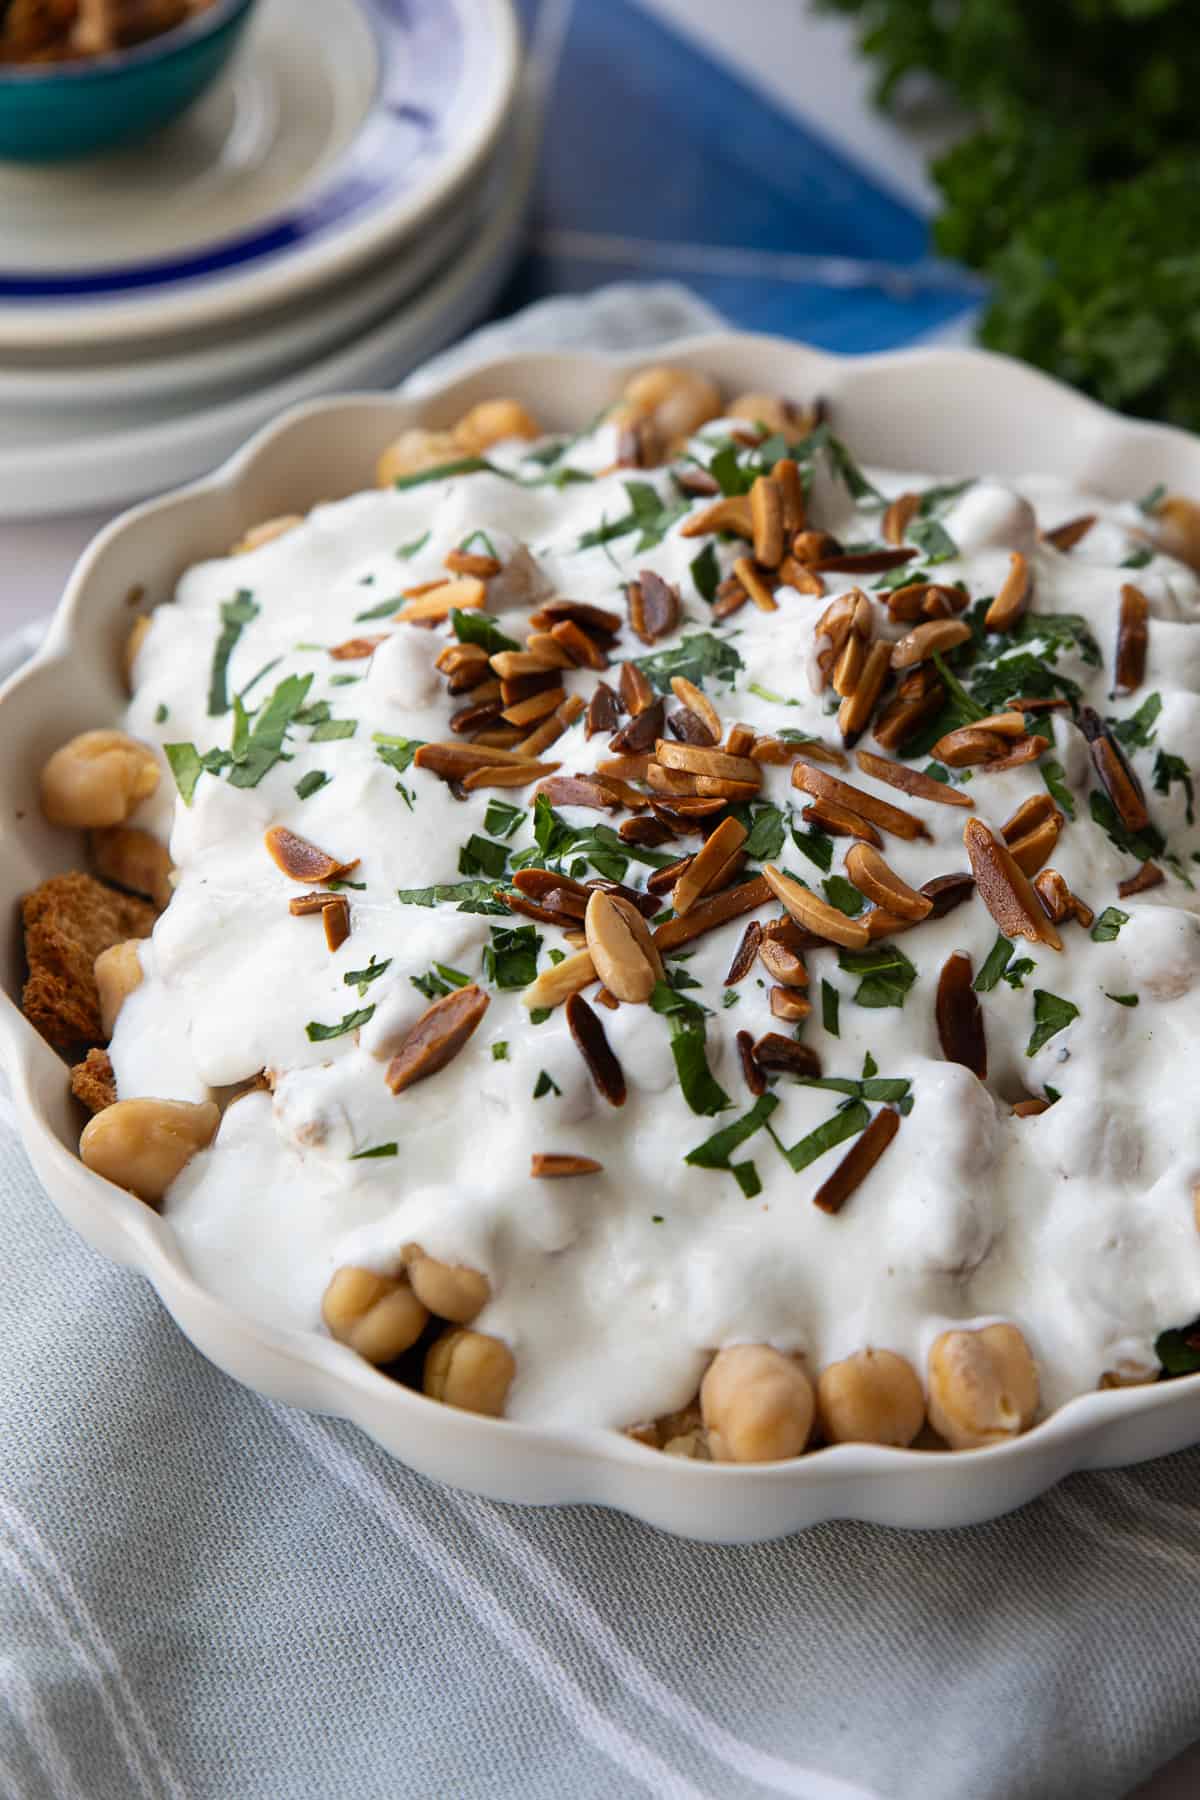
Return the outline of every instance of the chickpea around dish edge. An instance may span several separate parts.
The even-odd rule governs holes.
[[[174,1180],[197,1152],[208,1147],[215,1135],[221,1115],[213,1102],[194,1103],[150,1098],[137,1098],[117,1101],[96,1114],[85,1127],[80,1140],[79,1154],[87,1168],[126,1189],[154,1207],[159,1204]]]
[[[321,1305],[322,1318],[331,1335],[374,1365],[392,1362],[415,1343],[429,1320],[428,1310],[417,1298],[404,1275],[394,1278],[347,1264],[336,1271],[326,1288]]]
[[[650,424],[669,450],[679,447],[704,424],[720,415],[722,408],[721,390],[709,378],[689,369],[658,365],[640,371],[628,381],[612,416],[618,424]]]
[[[998,1324],[976,1329],[953,1329],[939,1334],[930,1349],[928,1365],[928,1395],[929,1423],[953,1449],[970,1449],[1002,1442],[1023,1432],[1032,1424],[1040,1401],[1037,1368],[1023,1333],[1012,1324]]]
[[[130,940],[109,947],[98,955],[94,964],[94,976],[98,990],[102,1027],[106,1040],[111,1040],[124,1000],[141,985],[143,977],[139,953],[139,940]]]
[[[738,1345],[718,1352],[701,1382],[700,1397],[702,1415],[713,1460],[742,1463],[766,1462],[799,1456],[809,1441],[815,1413],[815,1398],[812,1385],[800,1362],[769,1345]]]
[[[122,732],[105,728],[79,733],[51,755],[41,771],[40,792],[43,813],[51,824],[69,828],[100,828],[123,825],[160,784],[160,765],[150,747]]]
[[[410,426],[385,448],[376,464],[376,478],[379,487],[388,488],[399,479],[460,460],[465,456],[480,455],[495,443],[510,438],[534,438],[540,434],[540,427],[521,404],[513,399],[499,398],[479,403],[471,409],[449,430]]]
[[[919,1434],[925,1421],[925,1397],[919,1378],[909,1362],[892,1351],[867,1348],[821,1370],[817,1383],[817,1415],[822,1435],[829,1443],[857,1442],[907,1448]]]
[[[464,1265],[448,1264],[427,1255],[419,1245],[407,1245],[403,1253],[405,1270],[414,1293],[431,1314],[457,1325],[469,1325],[485,1307],[491,1295],[490,1282],[485,1275]]]
[[[423,1374],[423,1390],[427,1396],[459,1409],[496,1417],[502,1416],[516,1368],[515,1361],[507,1345],[500,1340],[465,1328],[455,1328],[445,1333],[432,1344],[426,1355]]]

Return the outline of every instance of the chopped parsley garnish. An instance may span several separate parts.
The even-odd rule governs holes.
[[[1119,1005],[1128,1008],[1134,1008],[1138,1006],[1141,998],[1136,994],[1115,994],[1105,990],[1105,996]]]
[[[434,963],[424,975],[410,977],[411,984],[429,1000],[433,1001],[453,991],[470,985],[471,976],[441,963]]]
[[[458,872],[464,876],[484,875],[499,879],[505,875],[508,861],[508,849],[506,845],[472,833],[459,851]]]
[[[1183,786],[1186,798],[1186,819],[1189,826],[1195,823],[1193,776],[1188,764],[1178,755],[1159,750],[1156,755],[1153,771],[1153,785],[1156,793],[1167,795],[1173,783],[1178,782]]]
[[[821,884],[829,903],[848,917],[858,917],[866,903],[863,894],[845,877],[838,875],[832,875],[825,878]]]
[[[671,680],[681,675],[703,689],[706,677],[718,680],[732,687],[738,674],[744,666],[741,658],[732,644],[707,632],[689,634],[671,648],[636,660],[636,666],[646,675],[658,692],[665,694],[671,692]]]
[[[367,1023],[373,1015],[375,1008],[373,1004],[365,1008],[346,1014],[338,1024],[328,1025],[317,1022],[309,1022],[306,1027],[306,1034],[309,1040],[314,1042],[331,1040],[346,1034]]]
[[[375,980],[384,974],[391,964],[391,957],[378,963],[372,954],[367,968],[344,973],[343,980],[345,985],[357,987],[360,998],[364,996],[369,985]]]
[[[836,1037],[840,1035],[839,1018],[840,993],[828,980],[823,978],[821,986],[822,1023],[826,1032]]]
[[[864,1075],[859,1079],[836,1077],[797,1077],[799,1085],[841,1093],[849,1099],[872,1103],[893,1104],[905,1116],[912,1111],[911,1078],[879,1077],[873,1058],[869,1054],[864,1063]]]
[[[706,1010],[664,982],[658,982],[652,992],[650,1003],[653,1010],[667,1016],[671,1032],[671,1050],[682,1092],[691,1110],[701,1115],[712,1115],[731,1106],[732,1101],[712,1075],[707,1062],[705,1035]]]
[[[1110,942],[1117,938],[1123,925],[1129,921],[1130,915],[1113,906],[1109,906],[1099,915],[1091,929],[1090,936],[1094,942]]]
[[[227,689],[228,665],[245,626],[259,615],[260,609],[249,590],[241,589],[233,600],[222,603],[220,610],[222,627],[214,650],[207,707],[209,717],[221,716],[231,710]]]
[[[761,1096],[751,1110],[741,1118],[711,1136],[686,1155],[684,1161],[689,1165],[711,1169],[729,1169],[732,1152],[736,1150],[764,1125],[779,1104],[778,1096],[769,1093]]]
[[[582,534],[575,547],[580,550],[599,546],[636,532],[640,534],[633,553],[639,555],[661,543],[668,531],[690,511],[690,500],[671,501],[664,499],[652,485],[643,481],[628,481],[623,483],[630,506],[629,512],[612,521],[605,521],[599,526]]]
[[[976,992],[986,992],[994,989],[1006,970],[1014,952],[1014,944],[1004,936],[1000,934],[975,978],[972,985]]]
[[[456,637],[461,642],[483,648],[489,657],[501,651],[520,649],[520,645],[500,631],[493,618],[482,610],[451,608],[450,621]]]
[[[845,972],[863,977],[853,997],[860,1006],[874,1008],[900,1007],[917,977],[916,968],[903,952],[895,946],[881,943],[861,950],[838,950],[839,967]]]
[[[354,616],[354,623],[374,621],[394,615],[401,608],[404,603],[402,596],[393,596]]]
[[[483,554],[496,561],[500,561],[493,541],[486,531],[480,527],[471,532],[458,544],[457,548],[460,553],[471,553],[472,544],[481,543],[483,547]]]
[[[819,869],[826,872],[831,868],[834,849],[833,839],[815,828],[807,832],[801,831],[794,822],[790,833],[794,846]]]
[[[1028,957],[1022,957],[1014,961],[1010,961],[1000,977],[1015,991],[1023,989],[1025,976],[1032,973],[1037,968],[1034,960]]]
[[[412,560],[427,544],[432,533],[428,528],[421,536],[398,548],[395,553],[398,559],[407,561]]]
[[[185,805],[191,807],[197,782],[205,766],[194,745],[190,743],[164,744],[164,752],[176,783],[179,794]]]
[[[779,1149],[794,1172],[799,1173],[831,1149],[862,1132],[870,1121],[870,1110],[860,1099],[847,1101],[832,1117],[789,1148],[776,1141]]]
[[[508,907],[495,899],[495,882],[487,880],[467,880],[462,882],[439,884],[424,888],[397,890],[397,898],[401,903],[431,908],[439,904],[455,904],[460,912],[508,916]]]
[[[312,795],[328,784],[331,778],[326,771],[315,770],[304,775],[299,782],[295,784],[295,793],[299,799],[304,800]]]
[[[494,467],[487,459],[476,456],[462,458],[396,478],[392,485],[395,490],[405,490],[434,481],[490,470]]]
[[[1155,736],[1155,727],[1163,705],[1161,694],[1156,691],[1148,696],[1131,716],[1121,720],[1108,719],[1107,723],[1112,734],[1127,749],[1144,748],[1149,747]]]
[[[544,1023],[551,1017],[552,1008],[535,1008],[530,1010],[529,1018],[532,1025],[538,1026]]]
[[[353,738],[357,730],[357,720],[347,719],[327,719],[319,722],[312,730],[309,741],[314,743],[332,741],[339,741]]]
[[[376,755],[390,767],[400,773],[406,772],[410,767],[417,750],[423,746],[423,740],[417,740],[375,732],[372,737],[372,742],[376,744]]]
[[[1146,545],[1133,550],[1130,554],[1123,559],[1119,566],[1123,569],[1138,570],[1147,566],[1153,560],[1155,551]]]
[[[968,477],[949,483],[935,484],[921,493],[918,516],[921,518],[941,517],[964,493],[976,484],[976,478]]]
[[[1167,489],[1164,483],[1158,482],[1136,503],[1139,510],[1147,517],[1155,517],[1167,495]]]
[[[1106,833],[1116,848],[1144,862],[1164,853],[1167,842],[1151,823],[1138,832],[1131,832],[1123,823],[1107,794],[1094,789],[1089,793],[1089,805],[1092,818]]]
[[[1076,815],[1075,799],[1067,783],[1065,772],[1060,762],[1054,758],[1046,757],[1040,761],[1039,765],[1045,785],[1051,796],[1067,818],[1073,820]]]
[[[538,956],[542,940],[532,924],[519,927],[491,929],[491,942],[483,951],[484,968],[489,981],[499,989],[523,989],[536,978]]]
[[[676,857],[624,842],[612,828],[604,825],[573,827],[561,818],[544,795],[537,795],[533,811],[535,847],[518,852],[511,858],[514,869],[529,866],[546,867],[577,879],[585,874],[589,865],[602,877],[620,882],[624,880],[631,860],[655,868],[667,867]]]
[[[166,721],[169,715],[169,709],[165,703],[159,703],[154,714],[154,722],[160,724]]]
[[[390,1141],[356,1153],[348,1159],[352,1161],[377,1159],[394,1157],[398,1155],[398,1144],[394,1141]]]
[[[1027,1057],[1032,1057],[1051,1039],[1069,1026],[1079,1015],[1079,1008],[1072,1003],[1045,990],[1033,990],[1035,1024],[1026,1052]]]
[[[931,565],[954,559],[960,554],[957,544],[941,524],[934,518],[918,516],[911,521],[906,532],[907,541],[918,547],[924,560]]]
[[[728,988],[724,990],[722,997],[722,1005],[723,1009],[727,1010],[738,1004],[740,997],[738,990],[734,988]]]
[[[561,1090],[547,1072],[543,1069],[539,1074],[533,1092],[533,1099],[539,1099],[551,1093],[557,1096],[561,1096]]]
[[[493,798],[488,803],[484,820],[484,830],[493,836],[507,839],[511,837],[525,816],[525,808],[514,806],[501,800]]]
[[[745,828],[748,834],[741,847],[743,854],[749,858],[760,861],[775,861],[782,851],[786,827],[785,815],[780,809],[771,805],[737,804],[729,809]]]
[[[256,713],[241,755],[234,751],[233,765],[228,777],[231,785],[241,788],[254,787],[279,760],[284,759],[283,746],[286,732],[303,706],[312,680],[311,674],[304,676],[287,676],[278,684],[264,704]],[[235,719],[241,709],[235,699]]]
[[[509,1046],[507,1040],[496,1040],[491,1047],[492,1061],[506,1061],[508,1057]]]
[[[721,579],[720,567],[714,545],[710,540],[690,564],[689,569],[693,583],[701,597],[711,605],[715,602]]]

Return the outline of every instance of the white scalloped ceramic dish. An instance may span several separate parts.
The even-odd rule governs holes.
[[[79,1127],[62,1064],[6,998],[0,1005],[0,1045],[30,1157],[58,1209],[95,1248],[145,1273],[184,1332],[219,1368],[275,1399],[348,1417],[406,1463],[432,1477],[500,1499],[540,1504],[592,1502],[616,1506],[669,1531],[711,1541],[756,1541],[843,1516],[903,1527],[961,1526],[988,1519],[1029,1500],[1074,1470],[1137,1462],[1200,1440],[1200,1377],[1076,1398],[1023,1438],[995,1448],[953,1455],[840,1445],[785,1464],[733,1467],[669,1459],[614,1434],[526,1427],[453,1411],[399,1387],[330,1339],[266,1328],[202,1290],[188,1272],[168,1224],[139,1201],[88,1172],[73,1154]],[[49,873],[82,862],[80,845],[42,823],[35,799],[37,772],[49,752],[73,732],[113,720],[123,702],[118,655],[129,617],[126,597],[135,583],[164,598],[183,570],[261,519],[370,485],[376,454],[406,424],[447,424],[480,398],[515,394],[554,428],[579,427],[615,396],[626,371],[645,357],[522,356],[486,365],[416,402],[376,395],[318,401],[286,415],[207,480],[126,514],[101,535],[79,563],[40,654],[0,691],[4,755],[0,762],[0,909],[13,921],[19,895]],[[1023,366],[978,352],[930,349],[844,360],[788,342],[730,334],[696,339],[654,355],[705,369],[728,387],[827,396],[849,441],[879,463],[949,474],[973,467],[1016,475],[1037,467],[1114,497],[1142,492],[1156,482],[1200,493],[1200,442],[1179,431],[1125,421]],[[7,995],[17,993],[22,971],[16,930],[9,929],[4,969]]]

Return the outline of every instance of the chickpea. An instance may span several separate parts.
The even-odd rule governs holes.
[[[139,955],[139,941],[133,940],[114,945],[100,953],[94,963],[94,974],[99,994],[102,1025],[105,1038],[111,1040],[119,1013],[126,998],[140,986],[143,978]]]
[[[615,416],[622,422],[650,422],[669,446],[675,447],[691,436],[706,422],[720,415],[722,408],[721,391],[710,379],[691,370],[656,366],[637,373],[626,386]]]
[[[452,431],[460,453],[481,455],[494,444],[511,439],[534,439],[540,435],[540,426],[519,402],[510,398],[499,398],[476,404],[456,424]]]
[[[133,623],[127,636],[122,654],[122,666],[128,690],[132,693],[134,685],[133,675],[137,657],[149,631],[151,621],[149,615],[140,615]]]
[[[262,521],[250,529],[230,547],[229,555],[235,555],[250,552],[282,537],[304,522],[302,515],[288,514]]]
[[[193,1103],[147,1098],[119,1100],[95,1115],[85,1127],[80,1140],[80,1156],[88,1169],[129,1190],[151,1205],[157,1205],[194,1154],[210,1145],[219,1124],[219,1110],[213,1102]]]
[[[859,1442],[904,1447],[912,1443],[924,1425],[925,1401],[921,1383],[909,1362],[891,1351],[868,1348],[823,1369],[817,1382],[817,1412],[822,1433],[830,1443]]]
[[[461,458],[462,450],[453,434],[447,431],[437,432],[422,428],[410,428],[404,432],[384,450],[376,465],[377,484],[383,488],[391,487],[396,480]]]
[[[41,774],[41,801],[44,814],[51,824],[79,828],[94,828],[121,825],[158,786],[160,778],[159,764],[149,747],[119,731],[103,729],[84,732],[67,742],[48,759]]]
[[[994,1444],[1019,1434],[1031,1425],[1039,1402],[1038,1374],[1029,1348],[1020,1330],[1007,1323],[976,1329],[957,1329],[942,1333],[931,1347],[928,1370],[930,1424],[954,1450]]]
[[[1196,570],[1200,570],[1200,505],[1181,496],[1169,495],[1153,514],[1159,544],[1163,550]]]
[[[425,1358],[423,1384],[425,1394],[448,1405],[495,1417],[501,1417],[516,1369],[515,1361],[507,1345],[500,1340],[471,1330],[459,1328],[445,1333],[432,1344]]]
[[[448,1264],[428,1256],[418,1245],[410,1245],[405,1250],[405,1267],[413,1291],[430,1313],[457,1324],[471,1324],[490,1299],[490,1284],[486,1276],[466,1266]]]
[[[813,1387],[799,1362],[768,1345],[740,1345],[720,1351],[706,1372],[700,1392],[702,1414],[713,1460],[743,1463],[770,1461],[799,1455],[809,1439],[815,1411]]]
[[[739,395],[726,409],[729,417],[740,419],[752,424],[766,426],[770,432],[795,437],[810,428],[806,417],[788,401],[775,394],[750,392]]]
[[[418,1339],[430,1315],[403,1278],[394,1279],[360,1267],[344,1266],[336,1271],[325,1291],[322,1302],[322,1317],[331,1335],[375,1366],[395,1360]]]
[[[120,826],[92,831],[89,848],[97,875],[152,900],[160,912],[168,905],[173,893],[170,879],[173,869],[166,846],[150,833],[134,827]]]

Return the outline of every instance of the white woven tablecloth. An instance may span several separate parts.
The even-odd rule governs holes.
[[[563,1800],[649,1794],[670,1799],[1113,1800],[1200,1732],[1200,1450],[1124,1473],[1081,1475],[1016,1515],[976,1530],[918,1535],[839,1523],[760,1549],[691,1546],[599,1509],[509,1509],[436,1487],[393,1462],[350,1427],[267,1403],[216,1372],[179,1334],[141,1278],[108,1265],[73,1236],[36,1185],[0,1098],[0,1795],[6,1800]],[[516,327],[529,341],[621,341],[705,322],[677,292],[647,291],[549,306]]]

